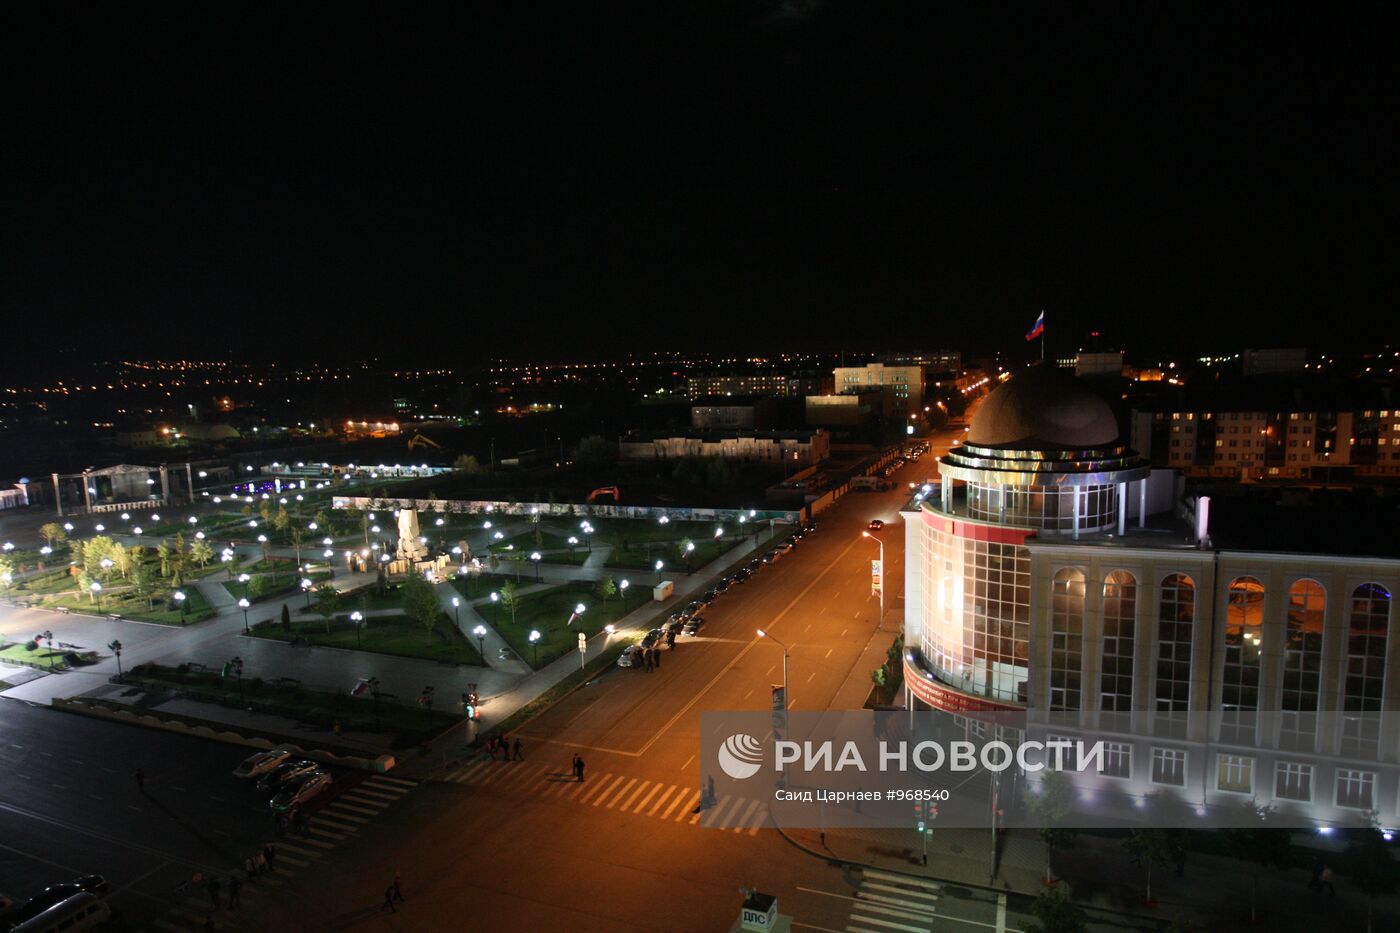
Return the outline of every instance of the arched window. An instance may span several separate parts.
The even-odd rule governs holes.
[[[1263,584],[1255,578],[1244,576],[1232,581],[1229,588],[1225,634],[1225,653],[1222,704],[1225,712],[1257,712],[1259,698],[1258,693],[1265,590]]]
[[[1074,568],[1063,568],[1054,575],[1051,626],[1051,710],[1079,710],[1082,704],[1081,677],[1083,653],[1083,625],[1085,598],[1085,578],[1083,572]]]
[[[1318,707],[1322,643],[1326,596],[1323,586],[1310,579],[1299,579],[1290,586],[1285,644],[1282,707],[1287,712],[1315,713]]]
[[[1117,570],[1109,573],[1105,579],[1103,595],[1103,627],[1101,683],[1101,709],[1106,713],[1130,713],[1132,704],[1137,586],[1136,578],[1129,571]]]
[[[1156,708],[1168,723],[1183,729],[1190,699],[1190,673],[1195,587],[1194,580],[1186,574],[1177,573],[1168,576],[1162,581],[1158,612],[1158,655],[1155,692]]]
[[[1353,591],[1349,616],[1348,661],[1344,700],[1344,709],[1349,715],[1344,718],[1344,741],[1343,754],[1371,754],[1376,751],[1379,732],[1379,715],[1383,693],[1385,660],[1391,604],[1391,593],[1378,583],[1363,583]]]

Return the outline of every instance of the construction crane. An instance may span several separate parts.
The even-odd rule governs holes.
[[[429,447],[441,449],[441,445],[420,433],[417,433],[407,441],[407,447],[411,450],[420,447]]]
[[[594,502],[599,496],[611,496],[614,504],[620,502],[620,492],[619,488],[615,486],[609,487],[601,487],[594,490],[588,495],[586,502],[590,504]]]

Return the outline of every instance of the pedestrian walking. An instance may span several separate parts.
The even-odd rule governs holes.
[[[577,781],[581,781],[581,757],[576,753],[572,756],[571,763],[571,771]]]
[[[514,741],[513,746],[513,751],[512,760],[519,761],[523,761],[522,748],[521,740],[517,737]]]
[[[296,833],[303,836],[307,835],[308,831],[307,817],[304,811],[299,807],[294,810],[293,821],[293,828]]]
[[[138,787],[138,791],[144,794],[145,778],[144,771],[138,768],[135,773],[135,779]]]
[[[399,902],[403,902],[404,898],[400,889],[401,876],[399,872],[396,872],[391,886],[391,890],[393,895],[393,899]]]
[[[506,762],[511,760],[510,749],[510,741],[509,737],[505,735],[501,735],[498,739],[498,746],[501,753],[501,761]]]
[[[257,864],[254,856],[250,856],[245,859],[244,867],[249,883],[255,879],[257,872]]]
[[[1319,892],[1326,888],[1329,897],[1335,897],[1336,893],[1333,882],[1335,877],[1333,870],[1329,864],[1323,868],[1319,878]]]
[[[653,655],[653,663],[656,669],[659,669],[661,652],[659,646],[652,649]]]
[[[486,748],[489,756],[493,760],[495,760],[495,752],[497,740],[496,736],[492,735],[488,739]]]
[[[239,909],[241,905],[240,895],[242,883],[235,873],[229,878],[229,909]]]
[[[383,902],[381,905],[381,912],[386,907],[392,912],[396,912],[393,896],[394,892],[392,884],[385,889]]]
[[[653,672],[652,649],[644,649],[643,653],[645,670],[648,673]]]
[[[213,909],[217,910],[221,907],[220,898],[221,887],[217,877],[211,877],[207,883],[206,888],[208,892]]]
[[[269,872],[275,872],[275,855],[276,857],[275,847],[271,842],[264,845],[263,854]]]

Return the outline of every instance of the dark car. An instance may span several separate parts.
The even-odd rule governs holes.
[[[781,553],[775,548],[764,553],[761,559],[762,564],[769,564],[777,560]]]
[[[640,643],[640,647],[644,649],[654,647],[662,637],[662,629],[656,628],[649,631],[643,638]]]
[[[683,625],[681,633],[684,636],[696,636],[704,624],[704,620],[699,618],[691,618]]]
[[[803,534],[809,534],[813,533],[816,529],[816,524],[809,524],[803,527]]]
[[[333,779],[330,774],[319,770],[315,770],[285,783],[279,787],[278,792],[269,802],[269,806],[276,812],[287,812],[303,804],[327,790]]]
[[[878,531],[882,529],[884,524],[883,520],[879,519],[872,519],[868,524],[868,529],[872,531]]]
[[[740,583],[745,582],[753,574],[753,570],[746,566],[735,572],[734,577],[734,583]]]
[[[695,600],[687,604],[683,612],[687,615],[694,616],[704,611],[708,605],[708,601],[699,600]]]
[[[718,590],[715,588],[711,588],[703,593],[699,600],[706,604],[712,602],[720,595]]]
[[[761,557],[752,559],[747,566],[751,574],[761,568],[765,562]]]
[[[101,896],[105,895],[109,884],[102,875],[85,875],[68,882],[59,883],[46,887],[31,897],[13,912],[5,916],[4,923],[10,925],[18,925],[37,916],[44,911],[78,894],[86,892]]]
[[[785,554],[793,549],[795,546],[792,542],[786,541],[776,546],[773,550],[777,552],[780,555]]]
[[[298,760],[283,763],[261,777],[257,785],[258,790],[265,792],[271,792],[285,782],[301,776],[315,770],[319,766],[314,762],[303,760]]]

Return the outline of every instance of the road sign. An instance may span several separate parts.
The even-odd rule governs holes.
[[[882,561],[874,558],[871,562],[871,588],[872,595],[878,596],[881,592],[882,586]]]
[[[577,637],[578,641],[578,650],[581,654],[586,653],[587,647],[587,640],[585,635],[583,632],[579,632]]]

